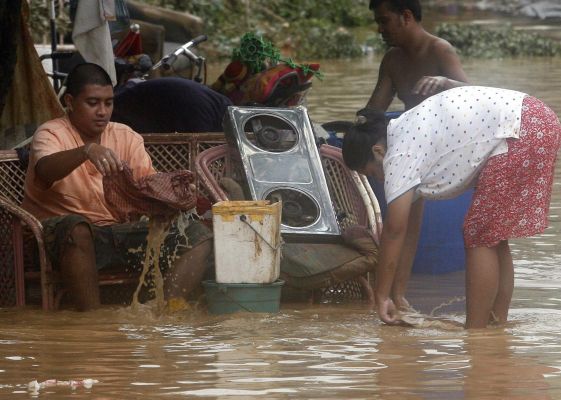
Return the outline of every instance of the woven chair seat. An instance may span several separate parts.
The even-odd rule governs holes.
[[[354,249],[341,244],[313,243],[285,243],[283,249],[281,263],[281,279],[285,280],[286,284],[302,289],[316,289],[328,287],[353,278],[372,272],[375,259],[375,255],[370,258],[366,258],[360,253]]]
[[[36,292],[30,285],[38,283],[40,287],[40,296],[43,309],[48,310],[56,309],[64,291],[61,281],[56,271],[52,269],[44,248],[41,222],[20,207],[24,193],[25,167],[21,164],[16,150],[0,150],[0,307],[23,306],[31,293]],[[204,150],[221,144],[225,141],[223,133],[174,133],[172,134],[149,134],[143,135],[146,149],[152,159],[155,169],[160,172],[170,172],[183,169],[194,171],[195,155]],[[130,292],[130,287],[138,282],[138,273],[121,272],[117,269],[113,271],[100,270],[99,282],[102,292],[125,293]],[[33,265],[34,259],[26,241],[35,240],[40,265]],[[199,193],[204,195],[205,191],[195,178],[195,183],[199,189]],[[30,233],[27,239],[23,239],[26,230]],[[119,299],[118,303],[122,302],[122,296],[111,296]]]
[[[25,171],[15,150],[0,150],[0,307],[25,305],[29,283],[39,282],[42,306],[46,310],[55,310],[64,290],[56,273],[51,267],[43,246],[42,226],[38,220],[21,208]],[[195,180],[199,194],[214,202],[228,200],[224,191],[218,183],[222,177],[233,172],[226,152],[224,135],[220,133],[210,133],[192,134],[175,133],[171,134],[143,134],[146,148],[157,171],[168,172],[183,169],[197,172]],[[381,230],[380,212],[373,194],[362,178],[348,170],[343,164],[339,149],[323,145],[320,150],[331,196],[337,213],[345,216],[341,221],[342,230],[358,224],[368,227],[376,241]],[[358,292],[362,296],[371,289],[364,272],[359,271],[336,273],[336,268],[327,268],[329,264],[325,264],[325,269],[313,268],[309,277],[291,274],[294,287],[319,288],[325,296],[341,296],[345,298],[356,298]],[[99,275],[102,291],[117,292],[127,293],[136,276],[111,273],[107,271]],[[29,237],[36,241],[39,255],[39,265],[31,265],[33,260],[23,238],[24,226],[31,232]],[[343,266],[365,255],[353,249],[341,251]],[[323,254],[329,254],[329,251],[322,251],[320,246],[310,248]],[[287,257],[284,269],[290,268],[286,265],[291,257]],[[340,281],[349,275],[352,279]]]
[[[285,243],[282,248],[281,269],[281,278],[286,281],[286,286],[302,289],[320,289],[325,293],[338,293],[338,298],[355,298],[357,291],[372,302],[373,291],[366,274],[375,272],[377,248],[361,249],[342,244],[308,243]],[[381,227],[380,211],[375,198],[364,186],[362,179],[346,167],[343,162],[340,149],[323,144],[320,148],[320,154],[330,193],[336,214],[343,216],[339,222],[342,231],[353,226],[363,226],[368,229],[373,239],[371,243],[376,247]],[[221,183],[224,177],[228,178],[234,173],[229,154],[230,150],[227,145],[220,145],[202,152],[196,157],[195,166],[199,181],[214,202],[230,200]]]

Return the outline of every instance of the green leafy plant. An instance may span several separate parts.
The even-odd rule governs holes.
[[[294,47],[296,54],[299,58],[331,58],[354,57],[360,56],[364,54],[362,48],[352,33],[344,28],[335,26],[325,21],[316,19],[296,22],[291,26],[291,33],[295,40]]]
[[[239,39],[245,32],[252,31],[265,36],[278,45],[283,45],[288,43],[294,57],[310,59],[329,57],[355,57],[363,53],[361,48],[350,31],[345,27],[355,27],[372,23],[371,11],[368,10],[368,0],[327,0],[319,2],[315,0],[145,0],[145,2],[179,11],[186,11],[201,17],[205,22],[205,31],[216,45],[215,48],[225,56],[231,54],[232,49],[239,46]]]
[[[258,73],[265,69],[267,64],[273,66],[281,62],[286,64],[293,68],[300,68],[305,75],[311,73],[319,79],[323,78],[322,73],[313,69],[307,64],[297,64],[292,59],[281,56],[279,49],[266,39],[261,36],[248,32],[241,37],[240,47],[234,49],[232,59],[240,61],[246,65],[252,73]]]

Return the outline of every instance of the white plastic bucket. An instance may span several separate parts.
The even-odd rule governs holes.
[[[273,283],[279,278],[280,272],[281,235],[280,237],[281,211],[282,207],[280,202],[271,203],[267,201],[227,201],[214,204],[212,208],[213,218],[214,244],[216,279],[217,283]]]

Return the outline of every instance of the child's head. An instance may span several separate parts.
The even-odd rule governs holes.
[[[86,85],[112,86],[112,81],[107,72],[99,65],[92,63],[83,63],[74,67],[67,76],[65,84],[66,88],[65,92],[75,97],[78,96]]]
[[[343,140],[342,153],[345,164],[352,170],[371,176],[379,177],[384,174],[382,170],[378,171],[382,166],[382,162],[386,149],[387,124],[385,114],[383,111],[366,109],[361,112],[354,124],[346,132]]]
[[[66,91],[63,98],[68,117],[83,139],[98,138],[105,129],[110,119],[113,109],[113,88],[111,80],[106,71],[98,65],[90,63],[85,63],[77,66],[71,71],[67,78],[66,85]]]

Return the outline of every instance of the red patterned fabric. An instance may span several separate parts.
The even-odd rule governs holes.
[[[491,247],[508,238],[526,237],[541,233],[547,228],[548,216],[556,157],[560,146],[561,134],[561,125],[556,114],[538,99],[529,96],[524,99],[522,109],[521,131],[519,139],[507,139],[509,148],[508,152],[490,158],[481,171],[471,205],[464,221],[464,239],[466,247]]]
[[[104,195],[109,209],[120,222],[130,222],[136,220],[142,215],[163,216],[176,214],[179,210],[186,211],[193,209],[197,201],[195,192],[190,185],[193,181],[193,174],[187,170],[183,170],[166,173],[158,173],[146,176],[138,181],[134,180],[131,168],[125,165],[122,173],[103,177],[103,183]]]
[[[224,72],[211,87],[231,100],[234,105],[240,105],[257,104],[269,106],[294,106],[300,104],[311,84],[313,77],[313,71],[319,70],[319,64],[309,64],[311,71],[306,73],[299,67],[294,68],[284,63],[276,65],[256,74],[249,73],[247,67],[239,61],[233,61],[227,67]]]

